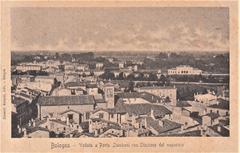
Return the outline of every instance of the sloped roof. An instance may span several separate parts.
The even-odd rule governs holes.
[[[164,106],[162,105],[146,104],[129,104],[117,103],[115,109],[116,107],[116,112],[120,113],[121,112],[125,112],[129,114],[130,115],[134,114],[137,115],[146,115],[150,113],[151,111],[152,110],[153,110],[154,116],[159,117],[164,116],[168,114],[172,114],[172,112]]]
[[[178,101],[176,104],[177,107],[190,107],[193,106],[186,101]]]
[[[14,97],[12,101],[13,104],[17,106],[16,107],[24,103],[28,103],[28,101],[22,98],[18,97]]]
[[[40,97],[38,101],[39,105],[44,106],[52,106],[69,105],[91,105],[95,104],[95,102],[93,96],[89,95],[81,95],[79,96],[52,96]]]
[[[229,101],[228,101],[221,99],[217,99],[218,103],[216,104],[214,104],[207,107],[209,107],[213,108],[222,109],[229,110]]]
[[[153,118],[149,117],[146,118],[147,124],[147,125],[151,127],[156,130],[159,134],[170,131],[176,129],[181,128],[181,124],[171,121],[167,119],[162,120],[163,124],[163,126],[160,126],[159,121],[160,120],[154,120]]]
[[[98,88],[97,84],[88,84],[87,83],[86,88]]]
[[[166,99],[152,94],[147,92],[124,92],[126,93],[122,93],[116,94],[121,98],[141,98],[151,103],[157,103],[166,102]]]
[[[69,82],[65,83],[65,86],[68,87],[73,87],[84,86],[86,85],[82,82],[81,82],[75,81],[77,82]]]

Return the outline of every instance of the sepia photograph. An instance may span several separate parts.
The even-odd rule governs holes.
[[[212,1],[185,1],[177,0],[173,2],[163,1],[125,1],[94,2],[86,1],[41,1],[2,2],[1,19],[1,47],[0,57],[1,69],[0,94],[1,101],[0,119],[1,143],[0,152],[8,153],[39,152],[77,152],[82,153],[109,152],[120,153],[166,152],[192,153],[209,152],[237,153],[238,149],[239,100],[238,79],[238,18],[236,2]]]
[[[125,8],[11,8],[11,25],[12,29],[11,38],[12,45],[11,60],[11,72],[12,120],[12,137],[17,138],[68,138],[91,137],[97,138],[110,137],[162,137],[166,136],[219,137],[228,137],[230,128],[229,91],[229,9],[217,7],[213,8],[166,8],[156,7],[148,8],[144,7],[136,8]]]

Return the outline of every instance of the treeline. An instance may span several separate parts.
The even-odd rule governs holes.
[[[229,83],[229,76],[216,76],[208,75],[210,76],[196,75],[176,75],[170,76],[166,75],[162,75],[159,77],[154,73],[149,73],[147,76],[142,73],[132,73],[126,76],[125,76],[123,72],[122,72],[115,76],[113,72],[109,71],[105,71],[104,74],[100,75],[99,77],[103,79],[112,80],[120,80],[139,81],[154,81],[173,82],[195,82],[214,83]]]
[[[198,55],[187,53],[160,53],[159,55],[155,57],[156,59],[154,60],[147,58],[144,59],[144,66],[147,68],[161,69],[166,71],[167,69],[177,67],[175,66],[184,65],[189,65],[195,68],[201,69],[201,70],[214,73],[229,73],[229,53],[215,54],[208,54]]]

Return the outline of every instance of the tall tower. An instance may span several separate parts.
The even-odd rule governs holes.
[[[106,83],[108,84],[105,84],[104,89],[104,98],[107,103],[107,108],[114,108],[114,85],[110,83]]]

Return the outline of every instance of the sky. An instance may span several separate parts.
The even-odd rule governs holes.
[[[61,50],[65,50],[78,51],[82,50],[87,51],[197,51],[229,51],[229,12],[228,8],[221,7],[207,7],[203,8],[199,7],[194,8],[190,7],[130,7],[115,8],[111,7],[67,8],[26,8],[11,8],[11,46],[13,51],[52,50],[56,51]]]

